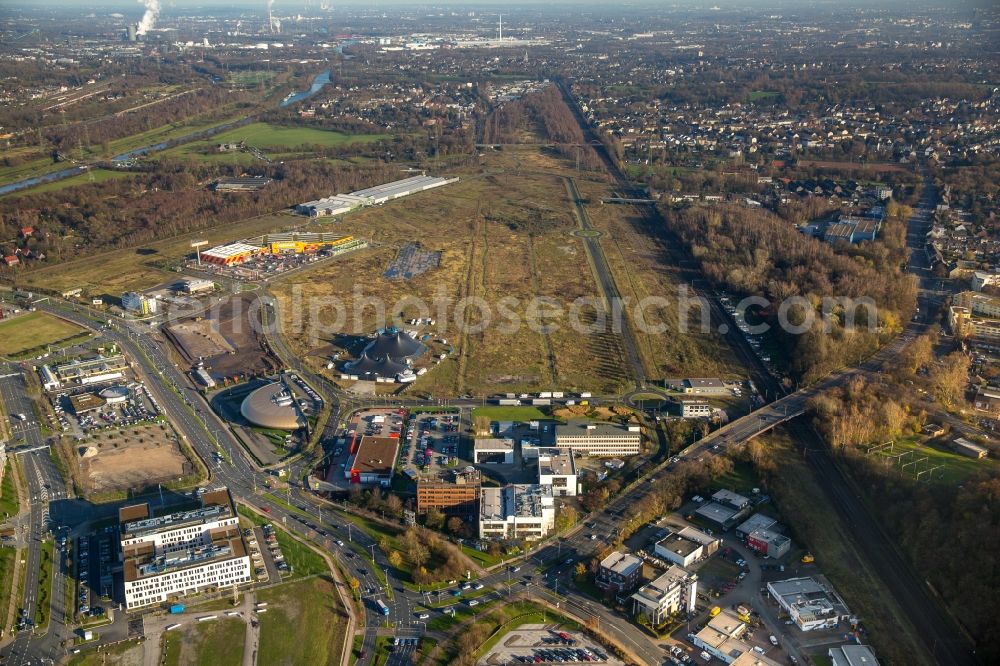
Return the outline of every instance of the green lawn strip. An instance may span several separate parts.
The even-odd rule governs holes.
[[[484,568],[489,568],[501,562],[501,558],[498,556],[494,556],[485,551],[481,551],[464,545],[462,545],[461,550],[471,559],[479,563]]]
[[[6,629],[5,625],[7,620],[11,597],[14,592],[15,579],[14,578],[14,569],[17,556],[17,550],[12,547],[4,547],[0,549],[0,630]]]
[[[499,589],[495,587],[485,587],[480,590],[469,590],[465,591],[459,596],[453,595],[450,591],[446,594],[442,593],[442,599],[429,604],[422,604],[427,608],[434,609],[457,605],[458,602],[466,601],[470,599],[478,598],[489,594]]]
[[[424,407],[418,406],[408,407],[407,406],[406,411],[412,414],[438,413],[443,414],[453,414],[460,413],[460,408],[456,407],[434,407],[428,406]]]
[[[166,631],[162,634],[161,657],[160,666],[180,666],[181,662],[182,632],[176,631]]]
[[[46,539],[41,546],[41,553],[35,615],[35,630],[39,633],[46,633],[49,622],[51,599],[53,585],[54,545],[52,541]]]
[[[19,511],[19,501],[16,490],[16,486],[10,461],[8,460],[4,467],[2,484],[0,484],[0,514],[6,519],[15,516]]]
[[[339,608],[334,583],[325,577],[314,577],[309,579],[261,590],[257,594],[258,602],[268,602],[268,612],[260,616],[260,646],[256,663],[271,666],[296,666],[300,664],[330,664],[339,662],[346,639],[347,611]]]
[[[363,649],[364,641],[364,634],[354,636],[352,644],[352,648],[349,659],[349,664],[353,666],[358,660]]]
[[[371,661],[372,666],[381,666],[387,663],[390,657],[390,647],[393,643],[393,638],[389,636],[377,636],[373,655]]]
[[[525,422],[533,420],[544,420],[550,418],[547,414],[537,407],[531,406],[488,406],[473,408],[472,413],[473,417],[478,416],[483,416],[492,420],[505,421]]]
[[[75,543],[73,539],[67,539],[67,544],[63,551],[66,574],[64,578],[63,601],[64,614],[63,621],[66,624],[72,624],[75,607],[74,602],[76,590],[76,582],[77,578],[76,571],[77,558],[73,556],[73,547]]]
[[[467,604],[460,604],[455,606],[455,616],[444,614],[427,621],[427,631],[445,630],[457,624],[461,623],[482,613],[491,610],[499,605],[499,599],[469,607]]]

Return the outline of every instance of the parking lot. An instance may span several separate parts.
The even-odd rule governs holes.
[[[99,617],[107,612],[105,605],[111,606],[114,602],[116,583],[113,569],[118,560],[117,549],[119,545],[112,529],[106,528],[99,532],[79,538],[76,550],[77,593],[76,598],[76,610],[79,615],[86,617]]]
[[[262,526],[259,530],[255,530],[251,538],[264,547],[259,547],[261,554],[260,559],[254,560],[255,570],[259,570],[263,564],[263,578],[268,580],[272,578],[280,579],[283,574],[290,573],[289,566],[286,561],[277,539],[273,525],[269,523]],[[262,575],[258,573],[258,579]]]
[[[107,401],[98,408],[77,415],[71,404],[71,396],[88,393],[84,390],[79,390],[74,393],[66,393],[52,397],[53,408],[63,432],[71,432],[77,435],[86,435],[98,431],[151,422],[160,414],[160,409],[148,393],[144,385],[138,382],[133,382],[125,386],[113,386],[97,392]],[[106,392],[111,397],[110,401],[103,396]]]
[[[542,625],[532,624],[517,628],[501,639],[493,649],[478,662],[491,665],[525,663],[558,663],[577,664],[590,663],[618,665],[624,663],[613,655],[605,648],[579,632],[573,631],[568,632]]]
[[[460,415],[456,413],[419,413],[412,416],[407,423],[400,455],[400,466],[402,470],[410,469],[424,473],[457,467],[459,463],[458,452],[460,433]]]

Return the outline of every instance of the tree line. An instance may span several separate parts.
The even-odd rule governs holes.
[[[786,357],[782,361],[795,380],[810,381],[849,362],[855,362],[874,351],[883,338],[899,331],[916,306],[915,281],[902,269],[905,256],[905,225],[900,221],[888,221],[879,240],[837,248],[800,232],[769,211],[732,205],[698,206],[679,208],[661,206],[666,222],[679,237],[714,288],[742,296],[762,296],[771,304],[750,313],[767,323]],[[870,299],[876,308],[831,306],[824,298]],[[787,310],[786,323],[804,330],[789,331],[779,323],[780,305],[792,296],[800,299]]]
[[[259,191],[251,193],[219,193],[207,190],[204,183],[220,176],[241,175],[240,167],[202,165],[164,160],[155,173],[145,176],[133,176],[58,190],[0,199],[0,239],[18,239],[20,227],[33,226],[36,230],[25,243],[28,247],[47,256],[47,263],[63,261],[110,249],[131,247],[188,232],[232,223],[285,208],[296,203],[335,193],[362,189],[397,177],[398,170],[386,164],[341,166],[318,160],[298,161],[249,167],[248,174],[272,177],[275,181]],[[0,251],[9,255],[20,241],[8,240],[0,244]],[[0,275],[11,276],[14,269],[2,267]]]

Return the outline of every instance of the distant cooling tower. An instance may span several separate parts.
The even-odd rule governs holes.
[[[129,42],[133,42],[137,41],[137,26],[134,24],[129,24],[127,27],[127,31],[126,35]]]

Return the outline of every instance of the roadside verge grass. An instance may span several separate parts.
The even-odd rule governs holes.
[[[47,631],[50,617],[51,596],[53,585],[54,545],[52,541],[46,540],[41,544],[40,564],[35,614],[35,630],[40,633]]]

